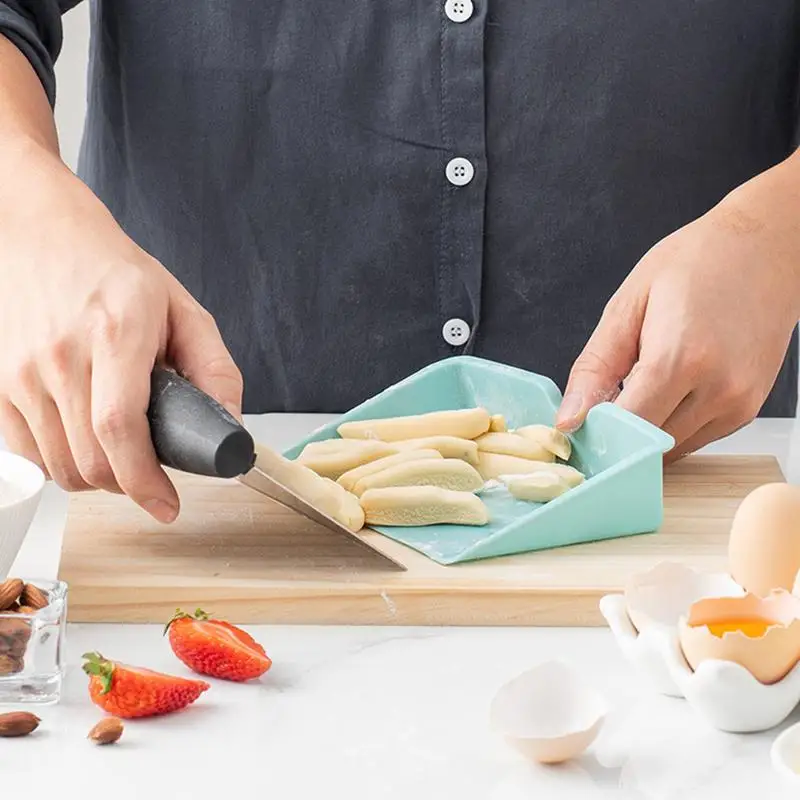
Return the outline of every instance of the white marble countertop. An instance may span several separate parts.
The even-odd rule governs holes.
[[[61,704],[37,710],[43,722],[34,737],[2,740],[0,748],[0,792],[26,788],[38,797],[103,795],[118,800],[139,798],[212,800],[234,792],[286,800],[326,797],[353,800],[543,800],[609,798],[648,800],[739,798],[766,800],[795,796],[771,769],[768,750],[777,732],[733,736],[708,728],[683,701],[653,695],[641,686],[606,629],[460,628],[249,627],[274,660],[274,667],[256,684],[239,685],[217,682],[190,710],[166,717],[129,723],[119,745],[103,748],[91,745],[84,737],[102,713],[89,702],[79,656],[87,650],[99,650],[108,656],[176,674],[191,674],[173,657],[158,625],[69,625],[69,666]],[[549,657],[566,660],[605,694],[613,710],[598,740],[582,759],[568,765],[547,768],[529,765],[490,733],[487,722],[490,698],[503,681]],[[26,577],[56,575],[67,499],[51,485],[12,572]],[[706,451],[775,454],[791,483],[800,482],[800,424],[793,420],[760,420]],[[295,415],[267,415],[246,421],[256,437],[277,447],[286,446],[327,418]],[[781,728],[800,719],[797,712]]]

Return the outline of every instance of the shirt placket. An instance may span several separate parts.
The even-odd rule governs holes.
[[[441,59],[442,139],[446,149],[442,154],[441,170],[442,192],[441,249],[439,263],[438,287],[443,346],[447,352],[459,354],[472,352],[480,316],[485,205],[487,172],[485,129],[484,38],[487,0],[439,0],[441,4]]]

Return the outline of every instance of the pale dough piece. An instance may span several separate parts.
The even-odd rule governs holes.
[[[513,433],[495,432],[489,432],[476,439],[479,451],[515,456],[521,458],[545,462],[551,462],[555,460],[554,454],[538,443]]]
[[[327,477],[322,479],[332,486],[335,493],[340,499],[339,503],[338,514],[335,518],[351,530],[356,532],[362,529],[365,523],[365,515],[363,509],[360,504],[358,497]]]
[[[514,432],[523,437],[539,444],[553,454],[564,461],[569,461],[572,450],[571,443],[568,437],[560,431],[555,428],[541,424],[533,424],[518,429]]]
[[[256,448],[257,455],[256,466],[261,470],[320,511],[354,532],[360,530],[364,525],[364,520],[343,495],[347,493],[336,483],[320,476],[312,470],[297,461],[293,461],[257,443]],[[348,507],[342,508],[346,501]]]
[[[364,477],[404,462],[427,459],[443,459],[442,454],[436,449],[424,449],[422,450],[408,450],[393,454],[362,465],[343,474],[338,479],[338,483],[347,490],[352,492],[356,484]]]
[[[574,488],[584,482],[586,478],[584,474],[577,469],[569,465],[553,463],[545,465],[541,471],[548,472],[557,475],[568,484],[570,488]]]
[[[478,468],[484,480],[498,479],[500,475],[525,474],[530,474],[551,465],[547,462],[542,462],[511,455],[483,452],[478,452],[479,464]]]
[[[489,432],[507,432],[508,428],[504,416],[500,414],[490,416],[490,425]]]
[[[436,450],[445,458],[457,458],[465,461],[475,466],[478,464],[478,444],[473,440],[450,436],[433,436],[392,442],[401,452],[409,450],[425,450],[432,449]]]
[[[329,453],[313,454],[298,457],[297,461],[308,467],[321,476],[336,480],[343,474],[361,465],[397,453],[397,448],[385,442],[375,441],[361,441],[359,447],[348,448]]]
[[[476,491],[483,487],[484,481],[476,469],[464,461],[457,459],[426,459],[409,461],[392,466],[361,478],[352,490],[356,495],[361,496],[370,489],[394,486],[437,486],[441,488],[456,491]]]
[[[555,481],[560,481],[569,489],[576,487],[585,481],[585,475],[575,468],[565,464],[547,463],[537,465],[527,473],[514,473],[502,474],[498,476],[499,480],[508,486],[513,481],[524,480],[530,477],[535,477],[546,476]]]
[[[554,473],[541,471],[526,475],[520,475],[504,476],[504,482],[511,494],[518,499],[531,502],[546,503],[567,492],[571,488],[565,479]]]
[[[481,407],[475,408],[433,412],[425,414],[344,423],[339,426],[337,431],[341,437],[355,439],[376,439],[390,442],[432,436],[445,435],[468,439],[474,439],[489,429],[490,421],[488,411]]]
[[[334,438],[332,439],[317,441],[308,443],[301,452],[298,458],[303,458],[321,455],[327,455],[344,451],[353,451],[363,446],[364,442],[360,440]]]
[[[362,495],[361,504],[365,512],[366,524],[371,525],[400,526],[421,526],[441,524],[453,524],[483,526],[489,522],[489,511],[479,497],[469,492],[453,491],[431,486],[415,486],[413,487],[395,487],[371,489]]]

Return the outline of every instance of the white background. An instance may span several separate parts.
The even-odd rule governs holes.
[[[71,168],[76,169],[81,136],[86,105],[85,96],[89,33],[89,2],[84,2],[64,16],[64,44],[62,53],[56,64],[57,90],[56,120],[64,159]]]

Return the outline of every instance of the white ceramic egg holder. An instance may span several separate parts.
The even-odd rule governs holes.
[[[745,592],[730,576],[723,574],[703,574],[677,563],[663,562],[647,572],[635,577],[624,594],[606,595],[600,600],[600,609],[625,657],[645,680],[659,693],[684,699],[714,727],[723,731],[737,733],[764,731],[782,723],[800,703],[800,662],[779,682],[767,685],[760,682],[745,668],[736,663],[718,660],[705,660],[693,671],[683,656],[678,634],[678,621],[695,601],[708,597],[742,596]]]

